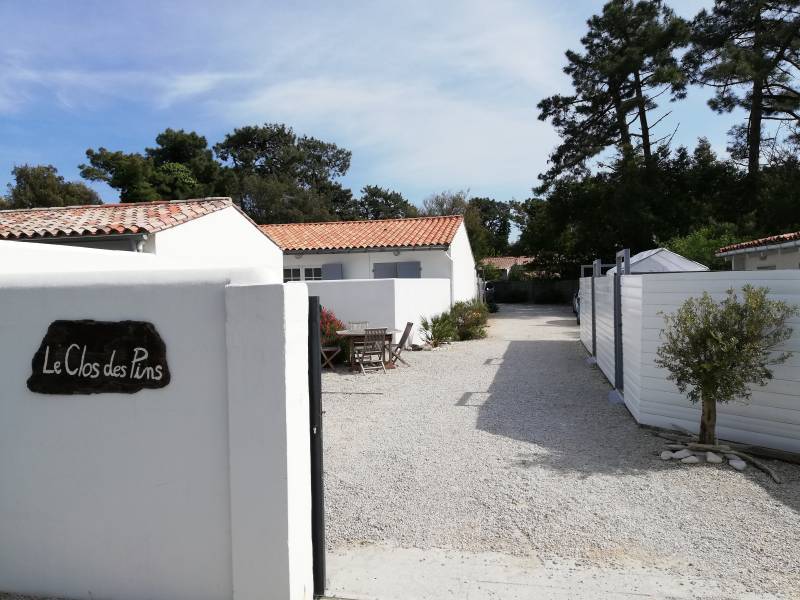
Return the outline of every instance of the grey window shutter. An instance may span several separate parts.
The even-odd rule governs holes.
[[[373,278],[377,279],[384,278],[393,278],[397,277],[397,263],[392,262],[390,263],[373,263]]]
[[[343,267],[341,263],[332,263],[328,264],[322,264],[322,280],[339,280],[343,279]]]
[[[421,263],[418,261],[410,261],[408,262],[397,262],[397,278],[421,278]]]

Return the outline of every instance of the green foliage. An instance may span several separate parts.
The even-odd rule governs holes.
[[[665,327],[661,334],[663,341],[657,352],[656,364],[668,370],[670,379],[693,402],[703,401],[704,406],[701,433],[705,433],[705,443],[715,443],[715,403],[750,398],[752,384],[765,385],[772,377],[770,366],[783,363],[791,356],[790,352],[776,351],[776,347],[791,336],[792,329],[787,326],[787,321],[798,314],[798,308],[784,302],[767,299],[768,289],[745,285],[742,290],[741,301],[733,289],[728,290],[726,299],[716,303],[708,293],[699,298],[690,298],[681,305],[676,312],[665,316]],[[707,414],[712,420],[707,423]]]
[[[412,217],[418,216],[418,209],[409,202],[398,192],[372,185],[367,185],[361,191],[361,197],[353,202],[353,210],[347,217],[358,220],[369,219],[386,219]]]
[[[493,265],[487,263],[483,263],[480,268],[481,273],[483,281],[492,281],[499,280],[504,278],[505,274],[504,270],[497,267]]]
[[[489,301],[488,303],[487,301],[487,308],[489,313],[497,313],[499,310],[497,303],[493,301]]]
[[[489,306],[477,299],[458,302],[452,306],[451,310],[430,318],[422,317],[420,328],[424,341],[434,347],[453,340],[464,341],[486,337],[485,328],[488,320]]]
[[[465,301],[457,302],[451,308],[450,315],[456,329],[456,339],[463,341],[472,339],[483,338],[487,335],[485,329],[488,319],[488,314],[489,310],[486,304],[476,298],[474,300],[466,302]]]
[[[14,184],[8,184],[8,195],[5,201],[0,204],[0,208],[19,209],[60,206],[101,204],[101,200],[96,192],[81,182],[67,182],[58,173],[56,168],[51,165],[41,165],[37,166],[23,165],[12,168],[12,173],[14,180]]]
[[[502,255],[508,252],[508,240],[511,228],[511,206],[507,203],[483,197],[469,198],[468,189],[455,192],[447,190],[430,196],[424,200],[421,214],[428,216],[463,215],[474,258],[479,262],[483,257]]]
[[[666,242],[665,247],[685,257],[705,265],[714,270],[724,270],[728,264],[724,259],[716,257],[716,253],[721,247],[741,241],[740,237],[735,234],[735,227],[731,224],[723,224],[719,225],[706,225],[684,236],[677,236]]]
[[[421,333],[424,341],[435,348],[456,338],[457,333],[455,324],[449,312],[446,312],[439,315],[433,316],[429,318],[425,317],[421,317],[420,328]]]
[[[566,51],[568,64],[563,70],[572,80],[573,94],[546,97],[539,104],[539,120],[549,120],[560,134],[562,141],[550,157],[551,169],[540,177],[546,187],[561,175],[584,171],[587,160],[614,146],[624,157],[630,157],[637,148],[647,161],[651,160],[657,141],[650,132],[654,125],[648,121],[648,113],[657,107],[655,99],[668,91],[673,99],[685,96],[686,79],[673,53],[688,42],[689,32],[687,23],[673,14],[661,1],[612,0],[604,5],[602,13],[588,19],[588,31],[581,41],[584,52]],[[641,141],[635,149],[634,139]]]
[[[747,125],[733,127],[731,148],[734,158],[747,159],[749,173],[753,176],[758,173],[763,137],[762,126],[764,119],[797,122],[800,109],[800,90],[793,84],[800,61],[800,17],[797,0],[777,0],[768,2],[749,0],[716,0],[710,11],[704,9],[696,16],[692,25],[692,46],[684,61],[691,71],[695,81],[713,87],[716,93],[709,101],[709,107],[721,113],[743,108],[748,114]]]

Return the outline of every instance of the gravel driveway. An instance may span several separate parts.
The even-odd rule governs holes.
[[[800,591],[800,466],[771,462],[785,480],[780,486],[756,470],[739,473],[725,466],[704,465],[689,467],[657,459],[664,442],[637,426],[624,407],[607,403],[608,384],[596,368],[588,366],[571,311],[561,307],[506,305],[492,318],[488,339],[459,343],[434,351],[403,354],[411,365],[380,375],[324,374],[323,384],[328,550],[342,552],[365,545],[498,553],[611,569],[644,568],[712,580],[732,598],[746,591],[792,597]]]

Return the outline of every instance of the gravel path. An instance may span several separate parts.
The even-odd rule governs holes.
[[[324,374],[327,540],[331,551],[367,544],[537,556],[541,560],[569,560],[589,566],[654,568],[717,580],[730,591],[769,592],[794,597],[800,589],[800,467],[777,462],[771,463],[785,480],[778,486],[758,471],[736,472],[726,466],[683,466],[658,460],[663,441],[637,426],[624,407],[607,403],[608,385],[598,370],[587,365],[571,312],[563,307],[506,306],[492,320],[488,339],[454,344],[436,351],[404,354],[412,368],[402,367],[385,375]]]

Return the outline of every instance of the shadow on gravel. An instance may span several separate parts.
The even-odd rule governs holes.
[[[541,468],[572,473],[584,477],[596,474],[635,476],[647,471],[683,468],[656,458],[666,442],[639,426],[623,405],[611,405],[607,399],[609,385],[599,370],[584,363],[583,356],[573,340],[512,340],[503,357],[492,362],[500,367],[487,391],[466,392],[456,405],[477,408],[477,429],[529,443],[530,451],[517,455],[513,464],[519,468]],[[800,466],[771,461],[772,466],[783,475],[784,484],[777,484],[752,467],[742,475],[759,484],[778,501],[800,513]],[[710,465],[700,465],[692,468],[720,468]]]

